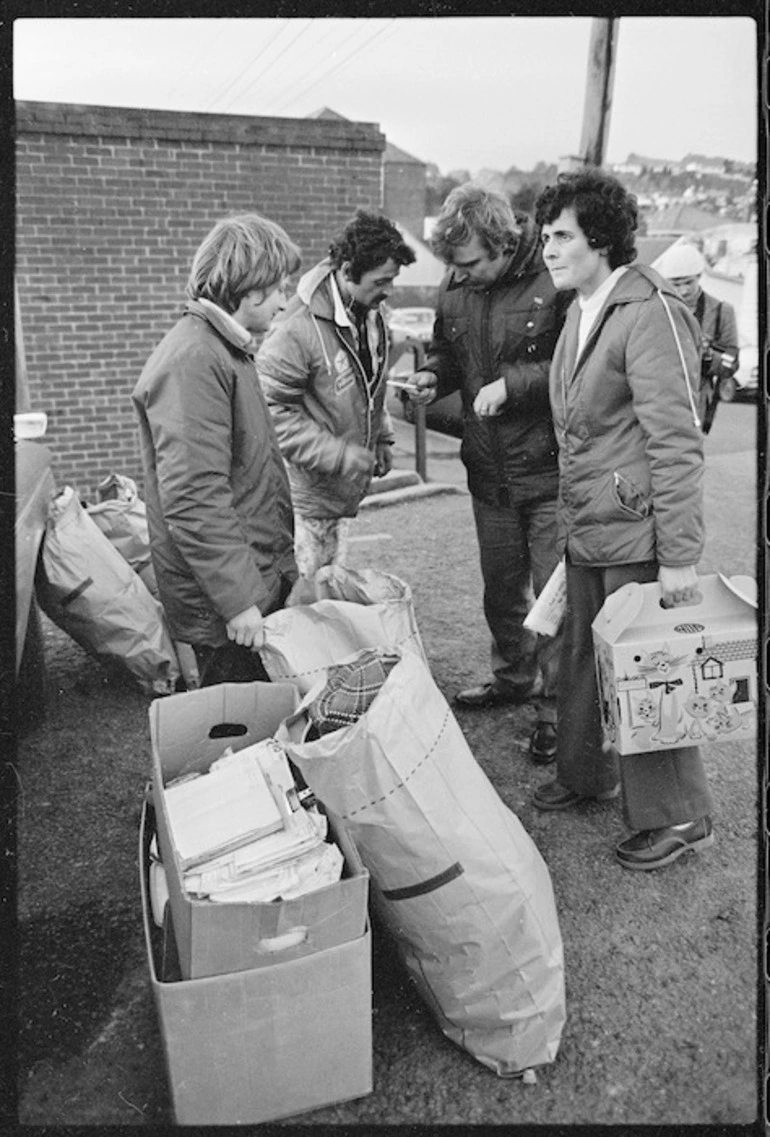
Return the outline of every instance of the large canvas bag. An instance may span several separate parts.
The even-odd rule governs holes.
[[[391,646],[402,650],[415,652],[424,660],[425,656],[414,613],[411,590],[408,585],[397,577],[371,570],[356,571],[340,566],[328,566],[319,570],[312,582],[301,580],[284,608],[267,616],[264,621],[265,640],[259,655],[272,682],[292,682],[303,695],[325,678],[327,667],[365,648]],[[302,603],[294,604],[293,597],[301,597]]]
[[[50,618],[84,648],[97,656],[118,660],[128,668],[144,691],[151,695],[171,694],[180,675],[179,664],[162,609],[140,578],[84,509],[72,488],[68,486],[51,504],[42,551],[42,575],[38,587],[38,598],[43,609]]]
[[[308,709],[325,685],[318,684],[279,728],[276,736],[317,797],[343,819],[371,876],[373,902],[395,936],[402,959],[446,1036],[499,1075],[510,1076],[555,1059],[565,1018],[563,949],[549,872],[539,852],[514,813],[504,804],[474,758],[451,711],[420,657],[404,651],[365,713],[353,724],[308,742]]]

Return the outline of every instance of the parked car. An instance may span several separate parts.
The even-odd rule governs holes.
[[[732,396],[735,400],[744,401],[754,401],[758,395],[758,347],[755,343],[740,347],[739,366],[733,378],[735,386]],[[720,385],[720,397],[725,401],[731,401],[726,396]]]
[[[391,310],[389,325],[391,337],[391,351],[394,358],[390,371],[391,388],[397,396],[404,417],[407,422],[413,423],[415,419],[414,405],[401,385],[406,377],[421,365],[425,351],[431,339],[435,315],[434,309],[429,307],[411,307]],[[459,391],[426,406],[426,425],[432,429],[461,438],[463,427],[462,407]]]
[[[391,336],[391,342],[393,346],[401,345],[408,338],[416,339],[427,345],[430,341],[435,317],[434,309],[430,307],[408,307],[392,309],[388,320],[388,324]]]

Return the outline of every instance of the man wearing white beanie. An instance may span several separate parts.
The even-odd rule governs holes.
[[[673,286],[696,317],[702,331],[702,363],[699,408],[702,428],[705,435],[710,431],[719,400],[729,401],[734,397],[735,387],[734,375],[738,368],[739,356],[737,323],[734,309],[728,302],[718,300],[702,290],[699,279],[706,266],[705,259],[694,244],[682,242],[671,246],[651,265]]]

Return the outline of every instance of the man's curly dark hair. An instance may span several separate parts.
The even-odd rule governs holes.
[[[593,248],[608,248],[608,261],[611,269],[630,263],[636,258],[634,234],[638,226],[638,214],[637,201],[614,176],[597,169],[560,174],[555,184],[546,187],[538,197],[534,207],[537,225],[553,224],[565,208],[574,210],[577,223]]]
[[[329,252],[331,264],[336,270],[345,262],[350,262],[350,277],[354,283],[358,283],[363,274],[391,259],[399,266],[409,265],[415,261],[416,255],[402,237],[397,227],[387,218],[376,212],[359,209],[353,218],[331,242]]]

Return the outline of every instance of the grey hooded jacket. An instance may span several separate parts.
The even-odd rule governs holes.
[[[700,371],[699,330],[696,320],[668,283],[652,269],[634,264],[620,279],[607,297],[579,358],[575,359],[580,310],[574,301],[555,351],[550,373],[550,396],[559,450],[559,491],[557,517],[560,541],[574,563],[596,566],[655,561],[670,568],[696,565],[704,544],[702,496],[703,440],[696,409]]]

